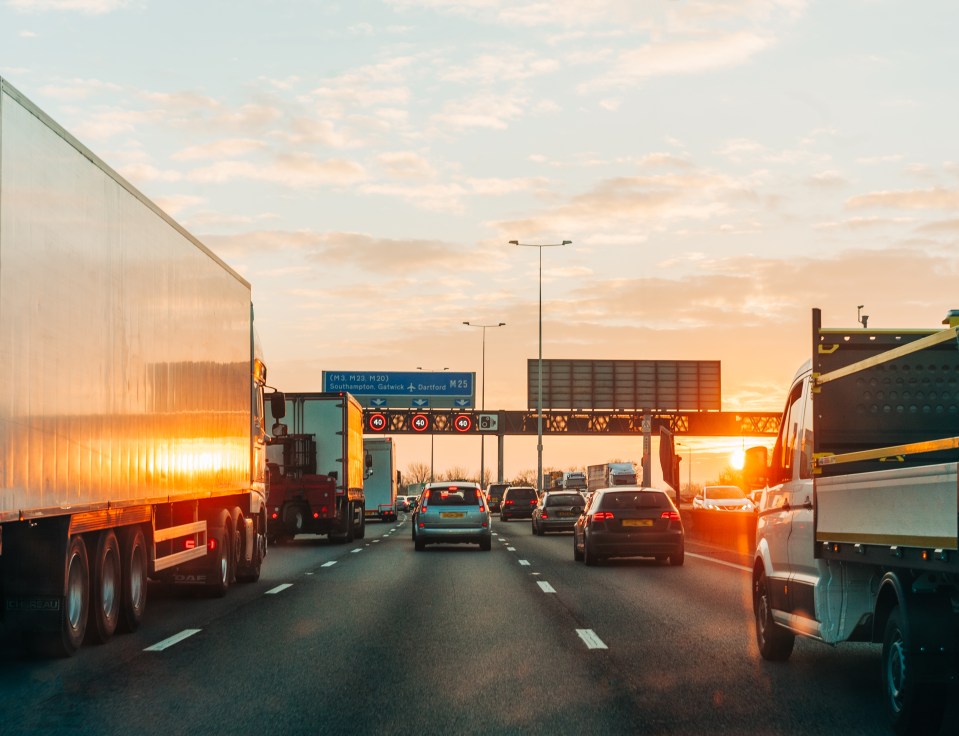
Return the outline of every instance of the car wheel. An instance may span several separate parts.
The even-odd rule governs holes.
[[[480,540],[480,549],[483,551],[490,551],[492,547],[491,541],[491,537],[485,537]]]
[[[672,553],[669,557],[670,563],[673,566],[682,566],[684,562],[684,546],[685,545],[681,544],[676,552]]]
[[[765,659],[771,661],[784,661],[788,659],[794,647],[795,635],[773,622],[766,579],[763,572],[759,572],[753,583],[753,603],[757,643],[761,656]]]
[[[505,523],[506,522],[507,522],[509,517],[502,513],[500,515],[500,520]]]
[[[590,548],[585,538],[584,537],[583,549],[583,553],[585,564],[588,566],[596,566],[599,562],[599,558]]]
[[[584,557],[583,552],[579,550],[576,544],[576,540],[574,535],[573,542],[573,555],[574,561],[583,561]]]
[[[416,551],[423,551],[425,548],[425,541],[421,538],[416,538],[414,541],[414,546]]]

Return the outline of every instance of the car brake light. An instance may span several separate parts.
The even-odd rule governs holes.
[[[502,505],[511,505],[514,503],[513,500],[507,500],[503,501]]]
[[[537,500],[533,499],[530,500],[531,505],[537,505]]]
[[[604,511],[595,512],[592,516],[592,520],[595,522],[602,521],[606,521],[614,519],[614,515],[612,512]]]
[[[662,512],[661,517],[663,519],[667,519],[671,521],[678,521],[681,519],[680,515],[677,511],[671,510]]]
[[[544,510],[541,514],[541,519],[548,519],[548,513]]]

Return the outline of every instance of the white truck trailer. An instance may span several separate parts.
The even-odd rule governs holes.
[[[397,517],[396,500],[397,492],[400,482],[400,472],[396,470],[396,450],[393,437],[364,437],[363,444],[367,465],[364,489],[366,507],[365,513],[367,518],[377,518],[384,521],[395,521]]]
[[[597,465],[587,466],[587,490],[591,492],[603,488],[619,485],[635,485],[637,481],[636,466],[630,462],[614,462]]]
[[[145,614],[148,577],[205,587],[221,596],[234,580],[256,581],[266,549],[263,400],[266,369],[255,343],[250,285],[144,196],[4,80],[0,78],[0,372],[5,377],[0,402],[0,594],[4,624],[40,652],[69,656],[86,641],[106,642],[116,630],[135,630]]]
[[[959,669],[959,488],[956,481],[959,450],[959,312],[950,313],[945,330],[823,329],[819,310],[814,310],[810,360],[798,371],[788,395],[778,438],[771,454],[763,447],[748,449],[745,475],[748,485],[763,489],[758,514],[753,575],[753,603],[757,645],[765,660],[786,660],[798,634],[831,644],[850,641],[882,644],[883,700],[895,731],[901,734],[936,734],[948,699],[953,697]]]

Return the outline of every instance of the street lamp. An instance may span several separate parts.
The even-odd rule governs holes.
[[[516,246],[531,247],[537,247],[539,251],[539,332],[537,403],[537,475],[538,491],[543,489],[543,468],[542,457],[543,453],[542,424],[542,248],[547,247],[555,247],[569,245],[572,241],[564,240],[560,243],[540,244],[532,244],[522,243],[512,239],[509,243]]]
[[[434,443],[435,433],[432,424],[432,410],[431,412],[430,422],[431,452],[430,475],[430,482],[434,482]],[[422,367],[417,367],[417,370],[424,371],[429,370]],[[443,372],[450,369],[447,367],[443,367]],[[436,372],[432,369],[428,369],[432,372]]]
[[[480,324],[463,321],[464,325],[482,328],[482,371],[481,394],[481,411],[485,411],[485,337],[487,328],[505,326],[506,322],[501,322],[493,324]],[[479,482],[482,487],[484,482],[485,460],[485,434],[481,433],[481,458]]]
[[[692,460],[692,456],[693,450],[691,446],[687,444],[677,442],[676,445],[680,447],[685,447],[688,451],[688,488],[687,492],[688,496],[692,496],[691,476]]]

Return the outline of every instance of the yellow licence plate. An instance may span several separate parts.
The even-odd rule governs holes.
[[[621,522],[623,526],[635,527],[644,526],[653,526],[653,520],[649,519],[625,519]]]
[[[441,512],[440,515],[441,518],[464,518],[466,513],[462,512]]]

